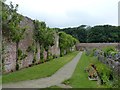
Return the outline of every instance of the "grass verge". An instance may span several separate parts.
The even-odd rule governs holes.
[[[70,53],[62,57],[54,59],[48,62],[46,62],[42,64],[37,65],[32,67],[23,69],[19,71],[18,71],[8,74],[3,75],[2,80],[3,78],[3,83],[8,83],[22,81],[26,80],[30,80],[46,77],[51,76],[53,74],[59,69],[74,58],[78,53],[78,51],[77,51]]]
[[[85,72],[86,67],[88,67],[88,65],[92,64],[90,63],[95,63],[100,64],[100,63],[97,59],[96,57],[86,56],[85,53],[83,53],[81,58],[78,64],[77,65],[77,66],[74,73],[70,79],[68,80],[66,80],[62,83],[67,84],[73,87],[74,88],[105,88],[105,86],[98,85],[97,82],[98,81],[90,81],[88,78],[88,74],[89,73]]]

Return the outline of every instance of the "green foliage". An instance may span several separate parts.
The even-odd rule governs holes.
[[[94,60],[93,60],[90,62],[94,65],[95,65],[97,72],[100,78],[101,84],[102,85],[104,85],[109,88],[110,86],[110,88],[114,86],[115,86],[114,83],[115,80],[113,72],[111,68],[104,64],[100,62],[96,59]],[[107,53],[111,51],[114,51],[115,49],[116,48],[109,46],[111,47],[106,47],[102,49],[107,52]],[[97,49],[95,49],[94,48],[91,52],[91,53],[95,52],[93,51]],[[90,55],[89,57],[93,58],[93,56],[94,55]],[[91,57],[91,56],[92,56],[92,57]]]
[[[76,68],[72,77],[68,80],[68,84],[74,88],[109,88],[116,87],[114,86],[118,84],[117,81],[115,85],[114,80],[114,79],[113,75],[114,77],[113,73],[114,74],[110,68],[104,64],[98,61],[97,57],[94,57],[88,56],[84,53],[83,53],[81,58]],[[93,65],[94,65],[100,78],[102,83],[100,84],[102,85],[98,85],[96,81],[90,81],[88,78],[88,73],[85,72],[87,66],[88,70],[89,69],[91,68],[88,66]],[[64,82],[67,83],[67,81]]]
[[[54,44],[55,37],[54,36],[55,30],[51,28],[47,27],[46,26],[45,22],[41,22],[37,20],[35,20],[34,23],[35,27],[34,34],[34,40],[37,42],[39,42],[41,53],[40,51],[40,56],[42,60],[43,58],[43,50],[44,52],[43,48],[48,52],[49,46],[53,46]],[[48,56],[50,54],[46,55]]]
[[[26,27],[21,27],[20,24],[22,20],[23,16],[18,14],[17,12],[18,6],[18,5],[17,3],[15,7],[12,3],[11,1],[9,6],[8,6],[3,3],[2,6],[3,6],[3,10],[2,17],[3,15],[2,19],[3,21],[2,25],[3,29],[2,28],[3,32],[3,35],[6,35],[9,40],[15,42],[16,44],[16,70],[18,70],[18,65],[19,67],[18,62],[18,60],[21,59],[25,58],[27,56],[25,55],[20,56],[22,57],[18,57],[21,52],[18,51],[18,48],[20,40],[22,40],[24,37],[24,33],[26,29]]]
[[[43,60],[44,58],[44,54],[43,56],[44,50],[44,49],[41,45],[40,54],[40,59]]]
[[[2,22],[3,29],[3,31],[4,29],[3,34],[6,33],[8,33],[9,39],[10,39],[15,42],[19,42],[22,38],[23,40],[24,33],[26,29],[25,27],[21,28],[23,27],[20,27],[20,22],[21,22],[23,17],[21,15],[17,14],[18,4],[16,4],[15,8],[12,3],[12,1],[9,6],[8,6],[3,3],[3,14],[2,12],[3,18],[2,16],[3,24]],[[10,31],[5,31],[8,30]]]
[[[29,45],[26,51],[29,52],[34,52],[34,46],[32,44],[30,47]]]
[[[76,38],[81,42],[85,42],[83,43],[87,42],[91,42],[92,44],[92,42],[96,43],[103,42],[120,42],[120,26],[105,25],[99,25],[91,27],[90,26],[82,25],[81,26],[72,28],[66,28],[58,30],[61,31],[67,32],[66,33],[71,35]]]
[[[48,51],[48,60],[54,59],[53,58],[52,54]]]
[[[46,33],[44,37],[45,37],[44,46],[45,50],[48,51],[49,47],[49,46],[53,46],[54,44],[55,39],[54,34],[55,30],[54,32],[54,29],[47,27],[47,29],[45,33]]]
[[[5,2],[7,0],[0,0],[0,2]]]
[[[91,51],[90,56],[94,56],[94,54],[97,49],[95,48],[94,48],[90,51],[90,53]]]
[[[69,79],[68,80],[68,81],[63,82],[67,84],[68,84],[74,88],[98,88],[97,82],[95,81],[90,81],[88,78],[88,73],[85,72],[86,67],[89,67],[87,66],[91,64],[91,61],[95,60],[97,58],[89,57],[91,56],[86,56],[85,53],[83,53],[80,60],[79,61],[73,74],[71,78]]]
[[[41,45],[43,43],[45,39],[44,40],[46,26],[45,22],[40,22],[37,20],[35,20],[34,23],[35,28],[34,31],[34,37],[33,37],[36,42],[38,41]]]
[[[70,79],[68,79],[63,82],[62,83],[66,85],[69,85],[70,83]]]
[[[78,41],[79,43],[79,41],[70,35],[63,32],[59,32],[59,45],[61,52],[61,56],[65,55],[64,54],[65,49],[67,52],[67,53],[71,51],[70,50]]]
[[[104,51],[104,55],[106,56],[112,53],[114,54],[117,53],[117,52],[114,46],[106,46],[108,47],[104,47],[102,50]]]
[[[86,25],[80,25],[82,26],[71,28],[66,28],[58,30],[60,31],[64,31],[66,33],[71,35],[76,38],[81,42],[86,42],[87,36],[86,27],[85,29]]]
[[[22,60],[26,58],[27,56],[27,55],[23,53],[21,49],[18,49],[18,60]]]
[[[109,82],[111,82],[110,79],[111,76],[113,79],[112,71],[109,67],[104,64],[100,63],[96,63],[96,67],[100,78],[101,80],[101,84],[105,85],[109,87],[112,87]]]

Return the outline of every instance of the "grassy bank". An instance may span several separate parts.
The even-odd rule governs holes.
[[[106,66],[99,62],[96,57],[86,56],[85,53],[83,53],[81,58],[78,64],[72,77],[68,80],[64,81],[65,84],[68,84],[74,88],[101,88],[101,87],[105,88],[105,86],[98,85],[97,82],[98,81],[90,81],[88,78],[88,74],[89,73],[85,72],[85,69],[92,63],[93,63],[97,65],[103,65],[103,67],[107,67]]]
[[[46,62],[42,64],[38,65],[28,68],[23,69],[19,71],[14,72],[9,74],[3,75],[3,83],[17,82],[20,81],[29,80],[41,78],[51,76],[53,74],[59,69],[74,58],[78,53],[76,50],[75,52],[69,53],[69,54],[59,58],[54,59],[48,62]]]

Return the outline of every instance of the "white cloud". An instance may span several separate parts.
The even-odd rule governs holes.
[[[7,3],[11,1],[15,4],[19,4],[19,13],[20,13],[33,19],[43,20],[44,21],[51,27],[60,27],[77,26],[83,24],[91,25],[102,24],[110,24],[117,25],[118,21],[117,22],[118,16],[118,1],[120,0],[7,0],[6,4]]]

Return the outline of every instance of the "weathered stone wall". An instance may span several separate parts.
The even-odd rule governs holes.
[[[77,50],[91,49],[95,48],[99,48],[100,49],[107,46],[113,46],[118,47],[120,43],[80,43],[76,45]]]
[[[4,65],[3,69],[4,67],[4,72],[10,72],[15,70],[15,68],[16,62],[15,64],[16,60],[16,44],[12,42],[10,42],[4,41],[4,48],[5,48],[3,56],[2,54],[2,59],[4,59],[3,67]]]
[[[27,28],[24,34],[25,34],[24,37],[24,39],[20,41],[19,45],[19,49],[21,49],[23,53],[24,53],[28,56],[23,60],[19,61],[20,67],[20,69],[26,67],[27,67],[31,64],[32,64],[33,57],[33,53],[29,52],[26,52],[26,51],[28,47],[28,46],[32,45],[33,41],[33,32],[34,28],[33,21],[30,19],[26,17],[24,17],[23,20],[22,20],[20,25],[22,26],[20,27],[27,27]],[[4,47],[5,51],[4,49],[5,54],[3,54],[4,62],[4,72],[10,72],[15,70],[16,62],[16,43],[12,42],[10,42],[6,39],[8,38],[3,36],[4,44],[3,42]]]
[[[23,52],[24,53],[28,56],[23,60],[20,61],[21,65],[20,66],[20,68],[28,67],[31,63],[32,65],[33,57],[33,53],[32,52],[28,52],[26,51],[29,46],[32,45],[33,41],[34,42],[33,38],[33,34],[34,26],[33,22],[30,18],[24,17],[23,21],[21,23],[21,27],[26,27],[27,28],[24,34],[25,34],[24,37],[24,39],[20,41],[19,47]]]
[[[28,47],[33,45],[34,42],[35,44],[33,37],[33,31],[35,27],[34,28],[33,20],[31,20],[31,19],[27,17],[23,17],[23,21],[22,19],[20,26],[21,24],[21,27],[27,27],[27,28],[24,34],[24,39],[21,40],[19,44],[19,49],[23,51],[21,52],[27,55],[27,57],[23,60],[19,60],[19,66],[20,66],[19,68],[21,69],[27,67],[28,67],[33,64],[32,63],[34,57],[34,53],[33,52],[29,52],[25,51],[29,48]],[[4,73],[8,73],[12,71],[15,71],[16,67],[16,43],[12,42],[9,42],[6,36],[3,36],[3,42],[4,50],[4,54],[2,56],[4,60],[3,67],[4,67],[3,71]],[[59,56],[60,54],[60,50],[58,44],[59,46],[59,37],[56,32],[55,37],[55,45],[51,47],[50,46],[50,51],[52,54],[53,55]],[[36,61],[37,59],[36,63],[39,63],[40,61],[40,48],[39,44],[35,45],[37,46]],[[47,53],[48,52],[44,51],[44,59],[48,58],[47,57]]]
[[[111,55],[111,54],[105,57],[104,54],[104,52],[98,49],[94,51],[93,55],[99,58],[98,59],[98,60],[103,63],[107,65],[113,69],[114,71],[118,73],[119,76],[120,74],[120,52],[114,55]],[[87,55],[89,55],[91,51],[87,49],[86,52]]]
[[[58,36],[56,32],[54,35],[55,37],[55,41],[53,46],[51,47],[49,48],[51,49],[49,49],[52,54],[52,55],[56,55],[54,56],[59,57],[60,53],[59,42],[59,34]]]

